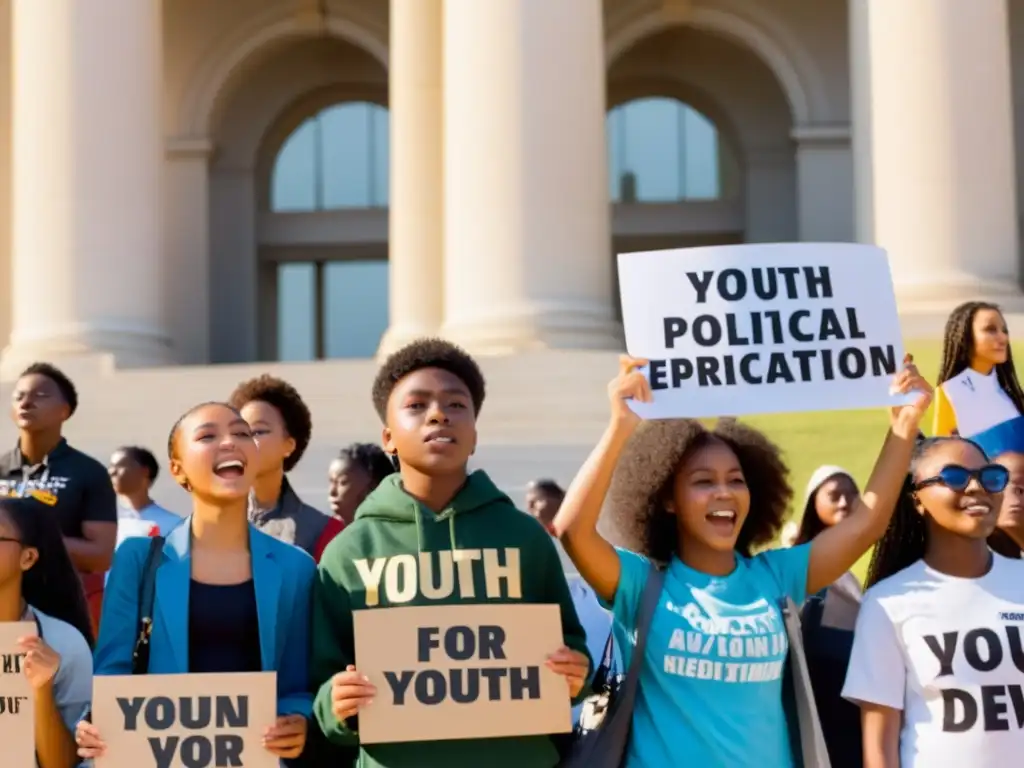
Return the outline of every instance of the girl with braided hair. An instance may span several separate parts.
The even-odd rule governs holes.
[[[1024,750],[1024,730],[1017,726],[1024,715],[1024,705],[1019,692],[1024,660],[1020,629],[1024,615],[1024,563],[994,554],[987,542],[996,526],[1009,473],[1005,467],[991,462],[977,443],[957,437],[938,437],[919,441],[894,515],[873,553],[843,694],[862,709],[864,765],[915,768],[962,765],[977,768],[1005,766]]]
[[[1024,392],[1016,376],[1005,318],[997,305],[984,302],[967,302],[956,308],[948,319],[944,336],[944,346],[936,393],[934,433],[939,436],[957,435],[977,441],[990,457],[1012,450],[1024,451]]]

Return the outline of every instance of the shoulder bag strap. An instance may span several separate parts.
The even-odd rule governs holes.
[[[798,609],[791,599],[785,598],[779,602],[789,642],[789,655],[788,672],[791,678],[792,692],[794,700],[796,723],[799,739],[799,746],[794,745],[794,749],[798,749],[804,768],[829,768],[830,761],[818,713],[805,654],[801,624]]]
[[[634,692],[637,687],[650,626],[661,595],[664,579],[664,571],[652,563],[648,578],[641,596],[637,612],[636,628],[637,636],[625,679],[623,683],[624,692],[629,690],[630,701]]]
[[[139,617],[136,642],[133,649],[132,666],[132,675],[147,674],[149,669],[149,645],[153,622],[153,612],[155,600],[156,576],[165,539],[159,535],[150,538],[150,547],[142,571],[139,589]]]

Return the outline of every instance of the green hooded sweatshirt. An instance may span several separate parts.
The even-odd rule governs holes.
[[[331,676],[358,662],[354,656],[353,611],[367,608],[367,590],[354,562],[361,559],[364,572],[378,558],[427,552],[519,548],[521,598],[508,597],[508,579],[500,580],[502,597],[488,599],[484,569],[477,560],[473,567],[474,597],[465,602],[559,604],[565,645],[587,654],[584,630],[579,622],[559,557],[551,537],[535,519],[518,510],[482,471],[475,471],[445,511],[435,514],[403,491],[398,473],[389,477],[361,504],[353,521],[324,549],[313,591],[311,669],[313,689],[317,691],[313,713],[329,740],[337,744],[358,744],[357,718],[340,723],[332,712]],[[364,768],[549,768],[558,764],[558,753],[550,736],[389,743],[361,746],[357,766]],[[463,602],[457,578],[455,588],[445,597],[431,601],[419,590],[404,606],[449,605]],[[391,606],[383,577],[376,592],[377,607]]]

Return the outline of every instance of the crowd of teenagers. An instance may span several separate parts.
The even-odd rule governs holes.
[[[267,376],[243,384],[223,402],[199,403],[169,428],[166,468],[192,501],[185,519],[156,506],[148,494],[159,467],[150,451],[131,445],[114,452],[108,468],[67,445],[60,433],[78,404],[74,385],[51,364],[34,364],[16,383],[12,402],[20,443],[0,461],[0,621],[34,621],[39,633],[20,641],[26,677],[34,691],[37,767],[70,768],[109,750],[90,716],[93,675],[277,672],[277,720],[266,724],[262,747],[290,766],[549,768],[586,765],[771,767],[990,767],[1016,764],[1024,748],[1024,395],[1015,375],[1005,319],[993,305],[970,302],[950,317],[936,391],[908,357],[892,384],[908,404],[892,408],[874,469],[862,483],[837,465],[819,468],[808,484],[801,522],[793,541],[777,544],[793,498],[784,457],[767,436],[736,419],[642,421],[628,404],[653,398],[640,360],[624,357],[609,387],[610,420],[599,442],[565,491],[550,479],[530,484],[523,513],[482,469],[470,470],[486,383],[474,359],[448,342],[425,338],[385,360],[372,386],[372,403],[382,422],[381,446],[352,445],[330,465],[330,515],[304,504],[286,480],[310,441],[311,415],[292,386]],[[354,653],[353,613],[382,607],[518,602],[559,605],[563,637],[545,661],[565,682],[565,700],[582,726],[575,734],[360,744],[359,717],[377,695]],[[400,598],[372,576],[373,564],[400,554],[428,560],[435,575]],[[475,560],[467,571],[456,552],[518,550],[519,568],[504,567],[503,587]],[[139,587],[154,572],[152,623],[141,622]],[[865,588],[849,570],[874,547]],[[935,395],[934,436],[925,437],[920,424]],[[584,742],[605,751],[602,761],[580,762]],[[614,680],[620,681],[618,702],[601,710]],[[629,728],[612,732],[613,714]],[[567,577],[563,554],[579,573]],[[138,654],[141,623],[147,653]]]

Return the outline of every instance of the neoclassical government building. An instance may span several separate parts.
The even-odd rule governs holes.
[[[987,296],[1017,307],[1024,118],[1024,0],[389,0],[0,0],[0,371],[8,375],[30,359],[82,357],[126,367],[369,356],[423,334],[441,333],[482,354],[542,348],[606,348],[621,344],[614,253],[623,251],[708,244],[797,240],[875,242],[888,249],[903,311],[939,311],[967,296]]]

